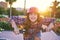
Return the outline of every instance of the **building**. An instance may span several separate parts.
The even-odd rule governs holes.
[[[16,10],[21,11],[25,10],[22,8],[16,8]]]
[[[2,7],[6,9],[8,8],[6,7],[8,7],[6,2],[2,2],[1,0],[0,5],[0,7]]]

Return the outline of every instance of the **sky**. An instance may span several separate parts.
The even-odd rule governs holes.
[[[39,9],[43,10],[47,9],[51,4],[52,6],[52,2],[55,0],[26,0],[26,8],[35,7],[39,8]],[[12,7],[19,8],[24,8],[24,0],[17,0],[17,1],[13,3]],[[4,1],[5,0],[0,0],[0,1]],[[57,0],[59,1],[60,1],[60,0]]]

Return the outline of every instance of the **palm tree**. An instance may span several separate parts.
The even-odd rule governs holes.
[[[57,6],[58,6],[60,2],[59,2],[56,0],[53,2],[53,7],[52,8],[53,12],[52,10],[53,16],[54,17],[55,17],[57,12]]]
[[[13,2],[16,2],[16,0],[4,0],[10,4],[10,17],[11,19],[12,11],[12,6]]]

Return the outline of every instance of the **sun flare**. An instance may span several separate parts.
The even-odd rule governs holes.
[[[26,0],[26,8],[28,8],[33,7],[33,6],[38,8],[40,11],[44,11],[51,5],[52,1],[53,0]],[[13,4],[13,7],[20,7],[24,8],[24,0],[18,0],[17,2]]]
[[[47,7],[48,9],[49,7],[52,3],[54,0],[26,0],[26,8],[35,7],[36,7],[41,11],[43,12],[46,11]],[[13,3],[12,7],[18,8],[21,7],[19,8],[24,8],[24,0],[18,0],[14,3]]]

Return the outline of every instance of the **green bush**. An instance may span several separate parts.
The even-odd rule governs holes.
[[[0,18],[6,18],[4,16],[0,15]]]
[[[59,36],[60,34],[60,28],[59,26],[56,30],[56,32]]]
[[[2,29],[8,31],[12,31],[13,29],[10,23],[8,22],[0,22],[0,31]]]

